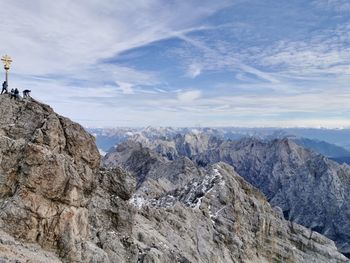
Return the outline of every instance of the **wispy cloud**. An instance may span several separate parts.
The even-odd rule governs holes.
[[[315,0],[311,2],[314,3],[312,4],[319,8],[327,10],[332,10],[340,12],[349,12],[350,10],[350,5],[349,1],[345,0]]]
[[[195,78],[201,74],[203,66],[198,63],[193,63],[188,66],[187,75],[188,76],[192,78]]]
[[[177,52],[182,56],[185,61],[189,62],[188,66],[191,72],[199,73],[198,72],[199,65],[201,71],[206,70],[227,70],[232,71],[232,70],[245,72],[254,75],[259,78],[266,81],[274,83],[278,83],[280,81],[272,75],[267,72],[260,70],[241,61],[237,52],[235,52],[230,48],[227,42],[224,46],[222,42],[219,42],[217,46],[211,47],[204,41],[182,34],[177,34],[177,38],[178,37],[183,40],[191,46],[186,49],[182,49]],[[193,63],[192,60],[201,61],[199,62]],[[197,52],[194,51],[193,52],[193,47],[197,49]],[[198,70],[193,72],[193,69]],[[193,74],[188,74],[193,77]],[[198,51],[200,52],[198,55]],[[197,57],[195,54],[197,53]],[[195,75],[198,76],[199,74]]]
[[[33,89],[33,96],[54,106],[57,111],[87,125],[119,125],[130,126],[159,125],[192,126],[196,124],[209,125],[267,126],[272,125],[294,126],[303,125],[327,126],[348,125],[350,113],[350,45],[350,18],[347,14],[349,6],[346,0],[315,0],[311,2],[287,1],[275,3],[256,1],[229,1],[191,0],[187,1],[137,0],[129,2],[106,0],[87,0],[83,2],[65,0],[53,2],[42,0],[25,1],[24,0],[3,1],[0,11],[1,18],[0,53],[12,55],[14,60],[10,73],[10,86]]]
[[[36,0],[28,2],[16,0],[3,2],[0,11],[0,15],[3,21],[0,25],[2,46],[0,48],[0,53],[8,53],[15,57],[13,66],[17,73],[28,75],[46,75],[50,74],[77,75],[83,70],[87,71],[94,68],[101,60],[112,57],[126,50],[146,45],[152,42],[171,37],[173,31],[185,30],[194,26],[200,19],[213,13],[227,5],[227,1],[219,1],[214,4],[209,1],[187,1],[174,4],[158,0],[124,2],[88,0],[80,3],[66,0],[55,2],[49,2],[42,0]],[[197,12],[191,12],[195,8]],[[182,18],[178,20],[180,13]]]
[[[201,91],[199,90],[190,90],[192,91],[187,91],[179,93],[178,94],[177,99],[178,97],[179,102],[184,103],[191,103],[195,100],[200,98],[201,96]]]
[[[133,84],[129,83],[121,82],[117,82],[118,90],[119,90],[124,94],[135,94],[135,91],[133,89]]]
[[[332,32],[326,31],[321,31],[305,40],[301,41],[281,41],[274,45],[257,54],[255,58],[264,66],[272,67],[275,72],[287,74],[291,77],[303,76],[308,77],[332,75],[337,76],[346,75],[350,75],[350,48],[348,44],[350,40],[350,33],[349,35],[350,24],[347,24],[336,27]]]

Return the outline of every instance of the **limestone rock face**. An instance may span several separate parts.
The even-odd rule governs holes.
[[[323,234],[335,241],[339,249],[345,254],[350,255],[350,203],[350,166],[336,163],[319,154],[304,149],[288,139],[276,140],[265,142],[254,139],[245,139],[235,142],[225,142],[220,147],[208,151],[195,157],[198,162],[207,164],[223,161],[234,166],[237,172],[249,182],[260,189],[266,196],[271,204],[281,208],[286,218]]]
[[[105,166],[100,167],[100,157],[92,136],[86,133],[81,126],[57,114],[48,106],[32,100],[12,101],[4,94],[0,99],[0,197],[0,262],[89,262],[93,263],[112,262],[130,263],[167,262],[311,262],[350,262],[347,258],[338,252],[333,242],[321,235],[286,221],[269,205],[262,194],[237,174],[231,166],[221,163],[201,167],[185,156],[171,160],[137,143],[127,143],[116,149],[115,155],[106,156]],[[203,153],[202,145],[195,143],[194,152]]]
[[[144,150],[148,148],[154,159],[157,154],[166,160],[162,162],[173,160],[178,160],[185,157],[202,166],[213,164],[221,161],[233,166],[239,175],[263,192],[272,206],[280,208],[286,219],[307,227],[325,235],[335,241],[341,252],[350,256],[350,204],[350,166],[338,164],[321,155],[298,146],[294,141],[288,138],[284,139],[264,140],[253,138],[245,138],[235,141],[211,138],[207,135],[190,135],[180,135],[165,139],[158,138],[139,141]],[[119,156],[129,156],[123,154],[123,149],[129,142],[124,142],[115,149],[121,149]],[[105,160],[111,159],[117,150],[107,153]],[[119,157],[119,164],[128,169],[123,159]],[[199,140],[203,140],[203,147],[199,150],[195,146],[200,144]],[[185,140],[189,151],[182,151]]]
[[[186,157],[180,157],[171,162],[166,158],[159,155],[143,145],[139,142],[127,141],[115,147],[115,150],[106,155],[103,161],[104,165],[108,167],[119,166],[132,173],[136,180],[138,192],[148,195],[155,196],[185,184],[196,176],[199,176],[201,173],[196,164]]]
[[[65,118],[58,115],[48,106],[31,100],[21,101],[11,100],[4,94],[0,99],[0,220],[0,228],[17,238],[31,242],[36,242],[46,249],[58,249],[60,256],[72,261],[79,260],[80,243],[89,237],[88,211],[87,206],[94,183],[94,178],[99,166],[100,156],[94,143],[94,138],[85,132],[81,126]]]
[[[174,160],[169,160],[159,153],[141,144],[129,141],[119,145],[104,158],[103,162],[108,166],[119,165],[131,172],[138,182],[135,192],[129,202],[135,206],[138,210],[134,217],[133,233],[144,259],[153,258],[154,262],[174,262],[231,262],[312,262],[349,262],[346,258],[337,252],[333,242],[313,231],[284,220],[282,212],[273,210],[259,191],[248,184],[236,173],[232,167],[224,163],[220,163],[204,168],[197,165],[186,157],[178,157]],[[146,250],[148,246],[153,246],[153,250]]]
[[[264,197],[258,190],[247,183],[236,173],[232,167],[224,163],[220,163],[204,168],[198,167],[190,160],[184,163],[184,167],[176,166],[177,160],[165,162],[163,157],[159,157],[158,162],[153,162],[154,166],[150,165],[143,175],[142,181],[129,201],[137,210],[134,215],[134,219],[131,243],[136,246],[141,262],[349,262],[347,258],[337,251],[333,242],[321,235],[296,224],[285,221],[282,216],[273,210]],[[137,166],[131,166],[133,155],[145,156],[139,153],[132,153],[132,151],[146,152],[146,148],[133,147],[128,143],[120,147],[118,155],[125,151],[129,157],[124,159],[125,165],[135,176],[139,176]],[[172,189],[163,187],[159,192],[159,185],[154,185],[147,181],[154,181],[155,170],[161,171],[163,180],[173,181]],[[196,167],[192,174],[188,174],[188,180],[175,181],[171,179],[174,173],[183,171],[192,166]],[[141,162],[146,163],[147,158],[140,158]],[[127,149],[128,144],[133,150]],[[110,164],[111,154],[108,158]]]

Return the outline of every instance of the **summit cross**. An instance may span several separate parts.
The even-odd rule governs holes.
[[[6,55],[2,57],[1,61],[3,62],[5,71],[6,71],[6,81],[8,85],[8,70],[10,69],[10,65],[12,61],[11,57],[10,57],[7,55]]]

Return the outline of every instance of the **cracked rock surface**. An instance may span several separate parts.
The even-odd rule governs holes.
[[[72,261],[80,258],[81,244],[89,235],[88,211],[87,206],[93,186],[94,178],[99,166],[100,158],[91,135],[87,134],[80,125],[58,115],[48,106],[31,100],[15,101],[4,95],[0,98],[0,190],[0,228],[16,238],[38,244],[45,249],[56,249],[58,254],[62,257]]]

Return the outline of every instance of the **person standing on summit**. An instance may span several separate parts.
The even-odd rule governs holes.
[[[4,81],[2,85],[2,89],[1,94],[4,94],[2,93],[7,94],[8,93],[8,89],[7,91],[8,86],[7,81]]]
[[[19,100],[19,91],[16,87],[16,89],[11,89],[11,94],[10,92],[11,97],[9,98],[13,99],[12,98],[16,100]]]
[[[18,100],[20,99],[19,94],[19,90],[16,88],[15,88],[14,93],[14,97],[17,101]]]

